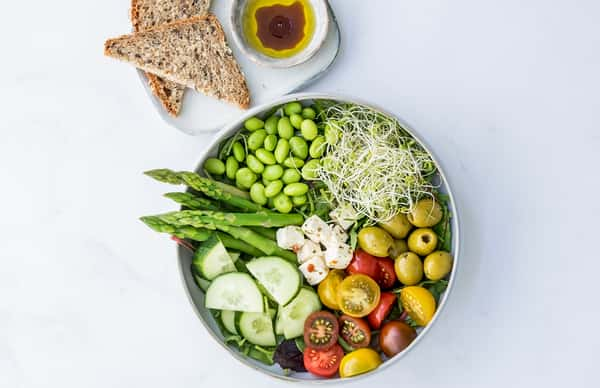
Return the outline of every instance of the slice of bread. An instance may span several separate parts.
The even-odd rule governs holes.
[[[130,13],[131,19],[135,32],[146,30],[164,24],[198,15],[207,14],[210,4],[210,0],[132,0]],[[175,117],[179,114],[182,104],[185,90],[185,86],[163,79],[151,73],[146,73],[150,87],[153,93],[158,99],[169,114]]]
[[[196,90],[247,109],[249,105],[250,97],[246,81],[226,41],[222,26],[213,14],[197,16],[167,24],[148,30],[107,40],[105,44],[105,55],[130,63],[141,69],[173,82],[190,87]]]

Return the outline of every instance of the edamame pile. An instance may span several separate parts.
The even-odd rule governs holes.
[[[317,123],[317,113],[314,107],[303,107],[301,103],[295,101],[286,104],[264,120],[258,117],[253,117],[245,121],[244,128],[230,140],[225,152],[220,154],[220,158],[212,157],[206,160],[203,167],[208,174],[228,180],[239,188],[249,192],[250,199],[257,204],[268,207],[282,213],[290,213],[293,208],[305,205],[308,200],[307,194],[310,188],[306,182],[316,179],[316,171],[326,147],[326,139]]]

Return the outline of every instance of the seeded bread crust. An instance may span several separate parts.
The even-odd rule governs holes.
[[[181,19],[187,18],[197,15],[202,15],[207,13],[210,5],[210,0],[132,0],[131,5],[130,15],[134,30],[136,32],[145,30]],[[185,90],[185,86],[163,79],[151,73],[145,73],[152,92],[158,99],[169,114],[174,117],[178,115],[182,106]]]
[[[249,108],[250,96],[246,81],[227,43],[223,29],[216,17],[210,13],[203,16],[197,16],[163,25],[152,29],[107,40],[105,44],[105,55],[130,63],[145,71],[156,75],[166,80],[193,88],[198,91],[234,104],[244,109]]]

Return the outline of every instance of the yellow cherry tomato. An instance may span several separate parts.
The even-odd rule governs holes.
[[[367,315],[376,308],[379,302],[381,293],[379,287],[375,281],[367,275],[359,274],[355,274],[347,277],[340,283],[337,289],[337,300],[340,310],[345,314],[355,317],[363,317]]]
[[[426,326],[431,321],[436,309],[436,303],[432,294],[425,288],[418,286],[410,286],[402,289],[400,295],[400,300],[403,308],[412,319],[420,326]]]
[[[342,270],[336,269],[330,271],[326,277],[318,286],[318,294],[321,301],[324,305],[333,310],[339,310],[339,306],[337,300],[337,292],[339,284],[341,283],[345,276],[345,272]]]
[[[365,373],[375,369],[383,362],[379,354],[371,348],[361,348],[345,355],[340,364],[339,371],[340,377],[344,378],[346,377],[350,377]]]

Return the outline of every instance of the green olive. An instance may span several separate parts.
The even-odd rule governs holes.
[[[414,252],[405,252],[396,258],[394,265],[395,272],[400,282],[405,285],[410,286],[418,284],[421,280],[423,275],[423,265],[419,257]]]
[[[390,250],[393,244],[393,239],[386,231],[378,227],[365,227],[360,230],[358,234],[358,242],[360,247],[365,251],[373,256],[384,257],[388,256]]]
[[[394,242],[390,251],[390,257],[395,259],[397,257],[403,253],[407,252],[408,250],[408,246],[406,240],[400,239],[402,240],[394,240]]]
[[[424,272],[426,277],[431,280],[439,280],[445,277],[451,271],[453,259],[451,255],[447,252],[443,251],[437,251],[430,254],[425,258],[423,266],[424,266]]]
[[[425,256],[429,254],[435,250],[437,246],[438,242],[438,237],[432,229],[426,228],[420,228],[415,230],[409,235],[408,242],[408,246],[409,250],[421,256]]]
[[[380,228],[381,227],[389,233],[396,239],[405,239],[412,227],[407,218],[405,214],[398,214],[393,217],[387,221],[379,223]]]
[[[407,217],[408,221],[415,226],[420,228],[425,227],[430,227],[435,225],[441,221],[443,213],[441,207],[438,202],[430,198],[419,200],[412,211]]]

